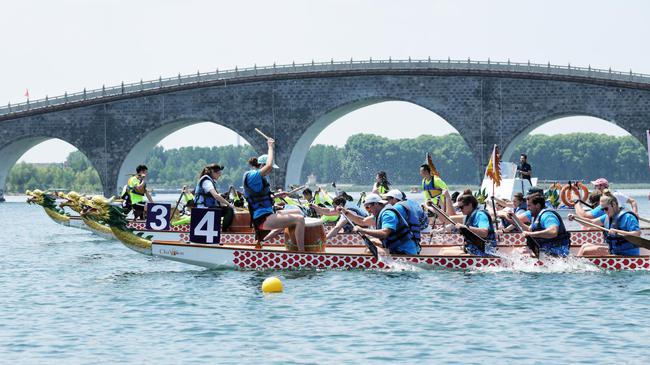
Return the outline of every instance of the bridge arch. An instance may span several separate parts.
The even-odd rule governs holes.
[[[288,162],[285,185],[301,183],[300,179],[304,163],[310,148],[317,137],[329,126],[341,118],[349,114],[364,108],[386,102],[401,102],[410,104],[414,107],[419,107],[441,118],[461,135],[467,146],[470,145],[468,140],[464,135],[459,133],[459,127],[455,126],[451,118],[445,116],[444,111],[434,110],[430,107],[419,102],[402,98],[392,97],[370,97],[351,101],[330,109],[308,122],[309,126],[296,142],[291,152]],[[476,163],[480,162],[480,157],[476,155],[475,151],[471,151]]]
[[[21,138],[13,141],[0,149],[0,156],[3,156],[0,160],[0,197],[2,196],[6,187],[7,179],[12,169],[23,155],[33,148],[40,144],[49,140],[58,139],[74,147],[85,156],[88,158],[89,152],[82,147],[76,146],[73,142],[59,136],[43,135],[34,135]],[[98,171],[92,160],[88,159],[90,165],[97,173]],[[46,186],[38,187],[44,190],[52,187]],[[102,181],[102,177],[99,174],[100,185]],[[54,187],[58,189],[62,187]]]
[[[520,130],[502,149],[502,161],[511,161],[518,158],[517,155],[519,153],[516,149],[524,139],[536,129],[550,122],[560,119],[575,117],[588,117],[598,119],[612,124],[622,129],[633,136],[635,136],[639,142],[643,144],[643,141],[632,131],[626,128],[625,125],[618,124],[615,119],[607,115],[602,115],[595,113],[575,111],[570,112],[565,112],[550,114],[535,120]]]
[[[126,183],[130,174],[133,174],[137,165],[144,163],[147,157],[158,144],[167,137],[185,128],[196,125],[207,123],[214,124],[231,131],[240,136],[246,144],[250,144],[249,139],[243,135],[245,132],[236,128],[232,124],[228,124],[215,121],[210,118],[192,116],[194,117],[183,117],[164,122],[163,124],[152,130],[147,131],[137,138],[137,142],[129,148],[120,165],[115,188],[119,191]],[[187,145],[192,145],[191,140]],[[218,161],[206,161],[209,162],[220,162]]]

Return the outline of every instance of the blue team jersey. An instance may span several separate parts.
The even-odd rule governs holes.
[[[619,222],[617,229],[628,231],[636,231],[640,230],[640,226],[638,220],[631,214],[626,214],[622,216]],[[612,226],[609,221],[608,217],[605,215],[599,217],[600,220],[604,227],[609,228]]]
[[[262,179],[264,179],[259,170],[249,170],[245,176],[246,180],[246,184],[250,187],[250,189],[256,192],[262,191],[263,187]],[[252,219],[256,219],[263,215],[268,214],[273,214],[273,207],[271,206],[269,207],[265,207],[259,208],[254,210]]]
[[[605,216],[605,213],[599,205],[590,211],[591,215],[592,213],[593,218],[597,218]],[[602,218],[601,219],[602,221]]]
[[[490,228],[489,221],[487,215],[488,214],[475,214],[473,219],[470,223],[469,221],[469,226],[480,228],[488,229]]]
[[[555,215],[556,214],[543,214],[539,222],[542,230],[550,228],[554,226],[560,227],[560,223]],[[534,224],[532,226],[531,224],[531,229],[535,229]]]
[[[391,230],[391,235],[395,234],[398,229],[398,220],[403,219],[402,217],[398,217],[393,211],[384,209],[380,212],[379,217],[379,225],[382,229],[387,228]],[[397,253],[404,254],[417,255],[419,251],[417,245],[413,240],[408,237],[404,237],[395,248],[394,252],[392,248],[390,253]]]

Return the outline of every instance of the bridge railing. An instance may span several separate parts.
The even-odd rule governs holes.
[[[288,74],[302,74],[343,71],[369,71],[399,69],[404,70],[435,70],[484,71],[579,77],[590,79],[611,80],[646,84],[650,84],[650,75],[637,73],[598,69],[587,67],[563,66],[549,64],[504,62],[467,60],[434,60],[430,59],[416,60],[410,58],[401,60],[358,60],[300,63],[282,65],[258,66],[223,71],[217,70],[210,72],[192,74],[156,79],[89,90],[31,101],[14,104],[9,103],[0,109],[0,115],[14,114],[34,110],[122,95],[130,95],[155,90],[218,81],[225,82],[235,79]]]

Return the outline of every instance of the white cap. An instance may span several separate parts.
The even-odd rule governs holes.
[[[262,154],[264,155],[259,156],[257,160],[260,165],[265,165],[267,161],[268,157],[268,155],[266,154]],[[275,164],[274,162],[272,167],[277,169],[278,168],[280,167]]]
[[[365,204],[376,203],[387,204],[387,201],[382,199],[379,195],[374,193],[371,193],[366,195],[366,198],[364,202],[364,206]]]
[[[392,189],[383,195],[384,200],[385,199],[389,197],[391,197],[401,201],[403,196],[403,194],[400,190],[396,189]]]

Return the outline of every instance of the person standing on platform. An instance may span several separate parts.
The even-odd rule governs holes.
[[[376,181],[373,186],[371,193],[377,194],[380,195],[387,193],[390,189],[391,183],[388,181],[386,172],[384,171],[379,171],[376,176]]]
[[[148,172],[147,166],[143,165],[138,165],[136,168],[136,174],[132,176],[128,179],[127,185],[129,196],[132,206],[134,215],[134,219],[145,219],[145,195],[149,202],[153,203],[154,202],[150,194],[146,189],[146,179]]]
[[[420,175],[422,178],[421,188],[424,194],[425,203],[431,202],[434,204],[439,205],[439,201],[440,202],[444,203],[443,191],[448,189],[446,184],[439,176],[433,175],[430,166],[427,164],[422,164],[420,167]]]
[[[523,153],[520,156],[520,162],[518,166],[517,167],[517,172],[519,175],[521,179],[525,179],[528,180],[532,187],[531,175],[532,177],[532,169],[531,165],[527,162],[527,155]]]

